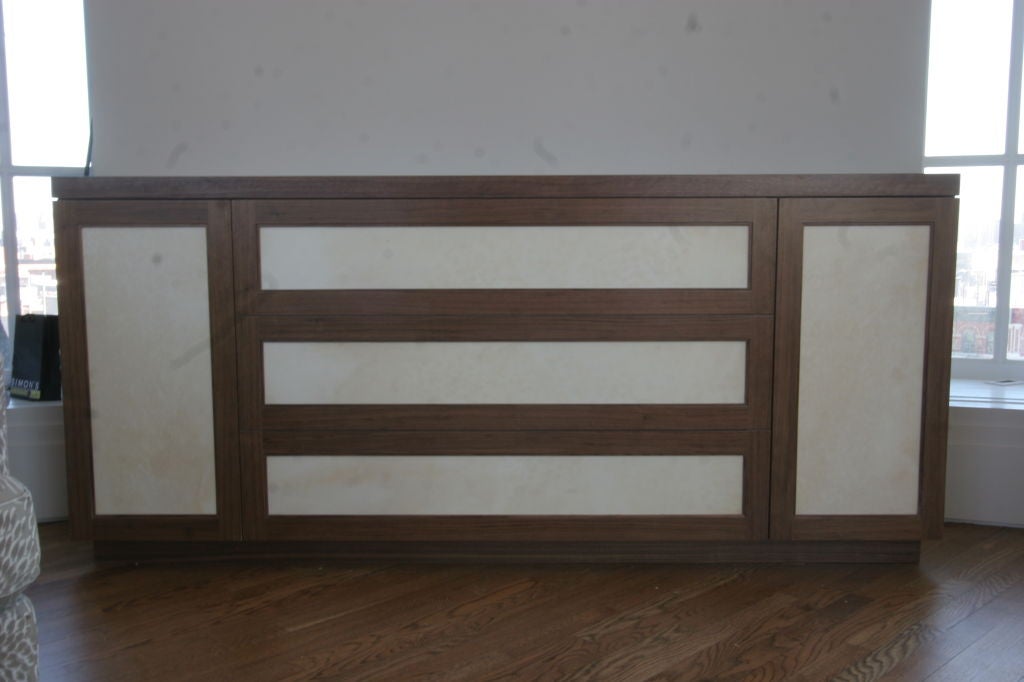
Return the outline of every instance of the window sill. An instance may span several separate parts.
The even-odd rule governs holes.
[[[950,384],[950,407],[980,409],[1015,410],[1024,411],[1024,384],[1005,386],[994,385],[982,380],[953,379]]]
[[[58,408],[62,408],[62,401],[39,401],[23,399],[10,396],[8,404],[8,409],[24,409],[53,407]]]

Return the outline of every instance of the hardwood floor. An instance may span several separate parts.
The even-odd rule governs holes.
[[[39,620],[42,680],[55,680],[397,680],[420,679],[457,680],[845,680],[1024,681],[1024,530],[948,525],[943,540],[925,543],[920,565],[741,566],[591,565],[579,566],[361,565],[338,562],[233,560],[204,563],[95,563],[88,544],[68,541],[63,523],[41,527],[45,563],[39,581],[29,589]]]

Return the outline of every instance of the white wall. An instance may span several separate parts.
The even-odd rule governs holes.
[[[1024,496],[1020,487],[1024,479],[1024,410],[958,407],[953,406],[950,411],[949,437],[947,466],[946,519],[979,523],[1024,527]]]
[[[32,493],[36,517],[41,521],[59,520],[67,517],[67,494],[62,404],[53,402],[32,402],[13,398],[7,412],[7,452],[11,474],[24,483]]]
[[[922,156],[929,1],[869,2],[854,0],[287,0],[85,0],[96,175],[293,174],[689,173],[919,171]]]

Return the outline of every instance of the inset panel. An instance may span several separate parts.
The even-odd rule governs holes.
[[[206,227],[104,227],[82,229],[83,262],[96,514],[216,514],[216,499]]]
[[[641,342],[374,342],[264,343],[265,403],[271,405],[352,404],[739,404],[745,403],[746,342],[742,341]]]
[[[739,289],[748,287],[750,227],[739,226],[620,226],[466,227],[260,227],[261,280],[263,290],[412,289],[619,289],[668,288]]]
[[[918,511],[918,495],[930,235],[929,225],[901,226],[806,226],[803,239],[802,305],[800,321],[799,392],[797,439],[796,515],[915,515]]]
[[[742,514],[743,480],[743,458],[740,454],[711,456],[500,456],[478,457],[456,456],[303,456],[269,457],[267,461],[269,515],[705,515]]]

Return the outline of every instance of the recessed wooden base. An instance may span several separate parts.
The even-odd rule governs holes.
[[[285,558],[290,559],[329,558],[347,561],[388,561],[502,563],[764,563],[917,563],[920,555],[920,542],[769,542],[583,543],[548,542],[544,543],[413,543],[251,542],[119,542],[99,541],[94,543],[95,557],[101,560],[196,560]]]

